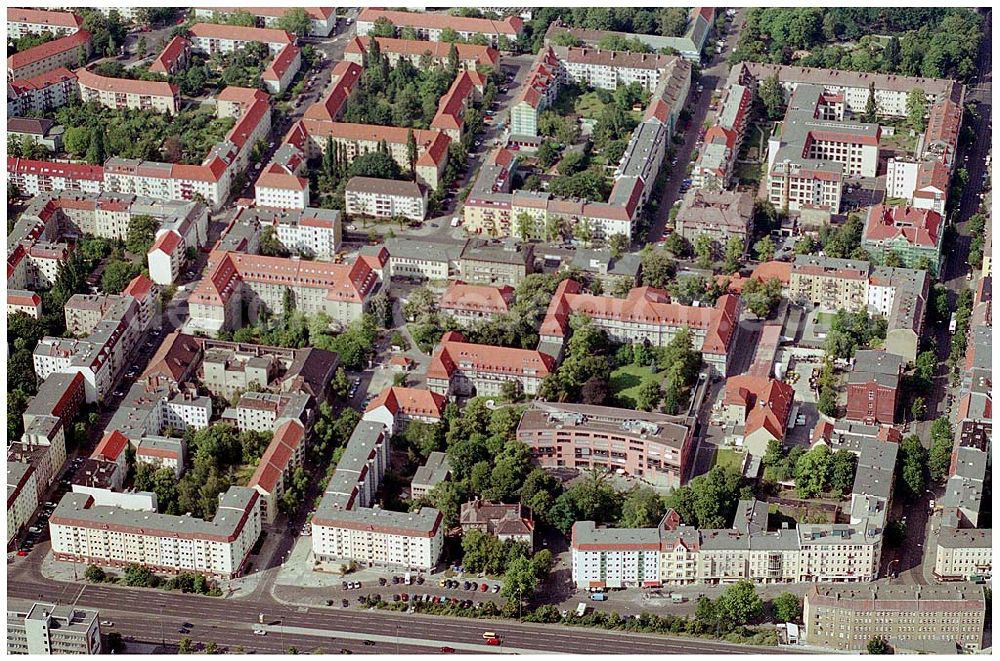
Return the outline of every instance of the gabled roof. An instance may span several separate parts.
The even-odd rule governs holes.
[[[74,33],[33,47],[9,56],[7,63],[8,70],[16,70],[55,55],[67,52],[89,44],[91,37],[91,33],[81,29]]]
[[[159,251],[171,256],[182,243],[183,239],[179,233],[173,230],[167,230],[160,235],[151,247],[148,252],[153,253]]]
[[[427,378],[448,379],[457,369],[469,369],[465,365],[477,370],[508,374],[515,377],[532,376],[541,379],[553,371],[556,366],[554,357],[539,351],[468,343],[460,333],[452,331],[444,334],[437,348],[427,371]]]
[[[278,164],[271,164],[260,176],[257,180],[255,186],[259,188],[268,188],[301,191],[305,190],[308,186],[308,180],[304,178],[292,174]]]
[[[447,402],[447,398],[437,393],[424,389],[392,386],[385,389],[374,399],[369,403],[365,413],[373,411],[383,406],[394,416],[401,415],[437,418],[442,416]]]
[[[122,295],[129,295],[141,300],[151,291],[154,284],[150,278],[140,273],[132,280],[122,292]]]
[[[267,69],[263,72],[262,76],[263,80],[278,81],[286,74],[301,51],[298,47],[293,44],[288,44],[273,58]]]
[[[437,60],[441,60],[448,57],[452,44],[445,42],[433,42],[427,41],[377,37],[377,42],[382,53],[392,53],[402,55],[419,57],[425,53],[429,53],[431,57]],[[477,66],[488,65],[495,67],[500,60],[500,52],[491,47],[474,44],[456,43],[456,48],[460,62],[474,61]],[[357,36],[349,41],[345,49],[345,53],[362,55],[368,52],[370,36]]]
[[[394,26],[441,30],[449,28],[462,32],[503,35],[515,39],[523,28],[523,20],[516,16],[510,16],[500,20],[464,17],[415,11],[411,12],[397,11],[374,8],[364,8],[357,17],[357,23],[369,22],[373,23],[380,18],[387,18]]]
[[[780,440],[784,437],[794,395],[794,389],[786,383],[765,377],[746,375],[740,375],[727,379],[725,389],[725,403],[745,406],[747,410],[744,432],[748,436],[762,427],[774,438]]]
[[[513,301],[515,292],[514,288],[508,285],[497,287],[485,285],[472,285],[459,281],[454,281],[449,284],[438,305],[439,309],[445,309],[482,312],[488,312],[494,314],[502,314],[508,312]]]
[[[331,74],[332,84],[328,93],[320,102],[311,105],[306,109],[303,118],[322,120],[335,121],[360,77],[363,70],[361,66],[353,62],[341,61],[335,65]]]
[[[910,245],[927,248],[937,248],[940,239],[939,232],[942,216],[936,211],[907,206],[903,207],[885,206],[880,204],[872,207],[869,212],[865,228],[865,240],[875,242],[891,241],[901,238]]]
[[[77,69],[77,75],[79,83],[82,87],[121,94],[131,94],[149,96],[168,97],[172,98],[179,94],[179,86],[167,82],[147,81],[101,76],[85,69]]]
[[[7,7],[7,23],[24,23],[36,25],[42,25],[60,28],[80,28],[83,23],[83,19],[70,12],[41,10],[25,8],[19,8]]]
[[[223,40],[285,44],[292,44],[295,40],[295,36],[285,30],[227,25],[208,23],[199,23],[189,27],[189,32],[195,37]]]
[[[183,37],[179,36],[175,36],[166,45],[153,63],[148,69],[152,72],[167,74],[172,73],[175,64],[182,54],[189,46],[189,42]]]
[[[128,446],[129,439],[120,432],[115,430],[105,434],[91,455],[92,459],[104,459],[110,461],[116,461],[119,456]]]

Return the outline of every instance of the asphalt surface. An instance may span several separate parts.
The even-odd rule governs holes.
[[[199,643],[213,642],[263,651],[285,651],[292,645],[303,651],[320,647],[327,652],[341,647],[375,653],[394,653],[395,641],[363,645],[367,635],[414,640],[399,651],[438,652],[441,646],[475,643],[481,645],[484,630],[496,631],[502,638],[504,647],[542,652],[567,652],[586,654],[605,654],[612,650],[631,654],[696,653],[735,654],[758,653],[761,649],[697,639],[678,639],[647,635],[489,620],[485,621],[378,611],[286,606],[267,600],[235,600],[98,585],[62,584],[20,572],[18,577],[8,576],[7,597],[48,600],[100,609],[101,619],[115,622],[113,630],[142,642],[176,644],[186,636]],[[280,630],[282,626],[343,632],[336,640]],[[252,631],[262,614],[270,632],[267,636],[255,636]],[[176,631],[186,622],[195,624],[187,635]],[[767,648],[769,653],[784,653],[785,649]]]

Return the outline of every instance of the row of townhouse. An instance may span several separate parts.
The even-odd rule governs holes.
[[[739,153],[746,131],[755,91],[753,87],[734,83],[729,85],[724,89],[721,101],[721,109],[716,118],[716,123],[705,132],[703,148],[699,152],[691,176],[694,187],[714,191],[725,189],[731,181],[736,159]]]
[[[53,557],[62,561],[120,568],[135,564],[164,573],[193,572],[227,579],[240,576],[261,533],[261,507],[258,492],[253,488],[233,486],[220,496],[214,518],[203,520],[188,515],[176,516],[112,505],[98,505],[93,494],[71,492],[64,495],[49,520]]]
[[[79,16],[67,11],[51,11],[23,8],[7,7],[7,27],[8,39],[16,40],[28,35],[36,35],[48,33],[57,37],[66,36],[77,32],[81,29],[83,21]]]
[[[86,103],[91,102],[113,109],[127,108],[138,110],[149,110],[172,115],[177,114],[180,104],[180,95],[178,86],[168,82],[149,81],[101,76],[81,67],[76,72],[81,100]]]
[[[580,284],[573,280],[563,280],[557,289],[539,331],[541,341],[563,346],[570,333],[570,317],[575,314],[585,314],[614,341],[634,344],[647,342],[653,346],[666,346],[683,330],[690,331],[693,349],[701,352],[704,360],[719,374],[726,375],[729,354],[737,328],[740,308],[740,298],[728,294],[721,297],[714,307],[687,306],[671,302],[667,293],[663,290],[647,287],[633,288],[625,299],[583,293]]]
[[[78,373],[83,374],[87,402],[102,401],[110,394],[122,373],[130,363],[133,355],[149,327],[158,316],[153,312],[157,303],[154,289],[145,276],[139,275],[120,296],[109,296],[100,319],[83,339],[51,337],[43,337],[33,351],[33,364],[36,375],[43,380],[55,372]],[[81,305],[91,307],[92,301],[79,299]],[[71,318],[75,313],[67,308],[67,317]]]
[[[447,29],[453,30],[466,42],[484,39],[490,47],[509,50],[516,39],[521,35],[524,26],[522,18],[515,16],[509,16],[502,19],[473,18],[421,12],[400,11],[375,8],[364,8],[357,17],[356,34],[362,37],[370,34],[378,21],[388,21],[398,32],[407,27],[413,29],[419,39],[439,43],[442,32]]]
[[[357,176],[349,180],[345,188],[345,209],[347,214],[380,218],[403,218],[416,221],[423,221],[427,212],[427,191],[419,184],[412,181],[403,181]]]
[[[258,253],[261,234],[271,228],[275,239],[291,254],[330,262],[342,248],[342,219],[340,211],[309,207],[302,209],[281,207],[239,206],[235,215],[216,246],[216,250],[251,253]]]
[[[282,19],[292,8],[270,7],[197,7],[194,11],[197,18],[213,21],[224,21],[238,12],[242,13],[247,12],[253,16],[258,27],[273,28],[279,25]],[[310,22],[310,29],[309,36],[318,37],[328,37],[336,27],[337,19],[335,8],[327,7],[304,7]]]
[[[652,94],[644,118],[633,132],[614,174],[615,182],[607,202],[601,203],[556,198],[545,192],[511,191],[513,176],[517,166],[517,154],[504,148],[492,152],[477,177],[463,210],[467,232],[497,236],[511,236],[523,230],[532,237],[543,238],[549,235],[572,233],[579,223],[588,223],[593,238],[606,239],[616,234],[631,236],[635,222],[651,193],[690,87],[691,64],[678,57],[558,47],[548,47],[540,51],[511,111],[512,141],[532,141],[537,134],[538,117],[554,100],[563,81],[572,80],[613,90],[620,84],[639,83]]]
[[[885,350],[903,357],[907,361],[915,361],[924,327],[930,284],[926,271],[873,265],[868,261],[801,255],[792,264],[788,293],[790,300],[811,304],[825,311],[845,310],[849,312],[867,311],[885,317],[888,323]]]
[[[296,37],[285,30],[277,29],[224,25],[212,23],[197,23],[187,30],[192,49],[211,56],[216,53],[229,54],[242,49],[252,43],[261,43],[267,46],[271,56],[275,56],[287,46],[295,43]]]
[[[466,342],[464,336],[455,330],[444,333],[435,349],[427,373],[427,383],[430,390],[448,397],[461,396],[491,396],[500,395],[508,384],[513,384],[516,389],[527,395],[536,395],[545,377],[556,370],[556,361],[554,357],[541,351],[484,345]]]
[[[845,176],[875,176],[881,132],[879,125],[844,121],[849,117],[863,116],[872,89],[879,116],[906,117],[907,97],[917,87],[925,92],[930,109],[928,127],[918,144],[915,157],[890,161],[886,194],[905,199],[915,206],[943,212],[950,173],[953,169],[965,87],[949,80],[757,63],[740,63],[730,71],[728,84],[756,88],[771,76],[776,76],[789,101],[785,120],[769,141],[768,166],[768,197],[777,207],[800,213],[819,222],[828,214],[838,212]]]
[[[435,509],[425,507],[416,512],[395,512],[378,508],[375,496],[389,462],[391,433],[383,423],[370,420],[361,420],[355,428],[312,518],[312,553],[319,562],[355,561],[366,566],[386,566],[428,570],[436,565],[443,549],[444,522],[442,513]]]
[[[676,216],[674,229],[678,234],[694,244],[699,236],[706,235],[722,250],[734,236],[738,239],[746,252],[753,232],[753,196],[746,191],[711,190],[707,187],[695,187],[684,194]]]
[[[968,583],[955,583],[931,586],[895,583],[886,583],[869,586],[815,585],[806,593],[803,604],[804,643],[817,647],[864,653],[872,639],[881,639],[889,644],[895,653],[955,654],[979,652],[983,648],[985,623],[988,617],[987,602],[982,586]]]
[[[762,583],[803,582],[871,582],[879,576],[883,535],[890,507],[897,443],[865,438],[859,443],[857,472],[851,496],[850,523],[801,524],[795,529],[768,530],[768,503],[754,500],[741,500],[730,529],[698,529],[680,523],[679,515],[670,509],[656,528],[599,528],[591,520],[574,523],[571,542],[573,583],[579,588],[632,587],[695,584],[723,584],[746,580]]]
[[[710,7],[692,7],[689,13],[686,29],[682,35],[676,37],[651,34],[639,34],[567,27],[558,19],[550,24],[545,35],[545,45],[554,45],[559,43],[561,35],[567,35],[588,47],[597,47],[600,42],[608,37],[617,37],[623,40],[641,42],[654,52],[675,51],[691,63],[700,63],[706,40],[714,25],[715,17],[715,9]]]
[[[480,101],[487,81],[486,76],[480,72],[467,70],[459,73],[446,93],[440,99],[437,112],[431,122],[430,128],[444,133],[455,141],[460,141],[464,133],[464,119],[466,110],[472,106],[474,102]]]
[[[7,157],[7,170],[8,182],[17,188],[20,195],[27,196],[35,196],[42,193],[62,191],[98,194],[105,191],[105,171],[103,166],[72,163],[67,163]]]
[[[60,68],[77,67],[82,62],[89,58],[91,50],[91,34],[85,30],[81,29],[72,33],[8,56],[7,65],[8,79],[13,81],[32,78]]]
[[[212,251],[205,276],[196,286],[189,299],[191,328],[213,335],[223,330],[234,330],[243,327],[245,309],[252,324],[264,311],[280,314],[284,309],[286,297],[289,291],[297,309],[309,314],[326,313],[335,321],[345,326],[361,317],[368,308],[370,300],[380,287],[379,277],[360,257],[350,264],[338,264],[224,251]]]
[[[617,408],[568,403],[548,403],[539,401],[523,413],[517,428],[517,438],[531,450],[533,461],[542,467],[585,469],[598,467],[632,476],[645,484],[662,489],[680,487],[693,457],[694,420],[690,417],[641,412]]]
[[[469,71],[476,71],[487,68],[495,71],[499,69],[500,53],[493,47],[464,43],[453,44],[445,42],[412,40],[381,37],[375,37],[380,53],[388,58],[391,67],[395,67],[400,59],[405,59],[415,66],[425,68],[432,66],[444,66],[448,64],[449,54],[453,45],[456,50],[460,66]],[[344,60],[364,67],[370,49],[370,36],[357,36],[349,41],[345,48]]]
[[[68,104],[79,97],[79,87],[76,74],[62,66],[32,77],[10,80],[7,87],[7,99],[8,117],[24,116],[34,113],[40,113],[58,108]]]

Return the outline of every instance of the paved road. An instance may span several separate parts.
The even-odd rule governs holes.
[[[441,645],[480,643],[483,630],[496,630],[504,639],[504,647],[545,652],[566,652],[604,654],[612,650],[633,653],[698,653],[739,654],[754,653],[760,649],[706,640],[670,638],[650,635],[567,628],[505,621],[481,621],[390,612],[286,606],[263,599],[221,601],[217,598],[95,585],[61,584],[21,570],[17,576],[8,575],[7,596],[28,599],[43,599],[100,609],[103,619],[111,619],[120,633],[155,643],[163,638],[176,644],[183,635],[176,631],[184,621],[196,624],[190,636],[199,642],[224,641],[228,645],[255,643],[254,648],[285,649],[292,644],[304,651],[320,645],[327,651],[333,648],[320,637],[276,631],[265,637],[246,636],[263,612],[264,621],[275,626],[333,630],[352,636],[352,642],[334,643],[343,647],[357,644],[353,637],[396,636],[410,640],[406,651],[434,651]],[[396,651],[394,643],[378,642],[367,651],[389,653]],[[769,648],[770,654],[788,651]]]

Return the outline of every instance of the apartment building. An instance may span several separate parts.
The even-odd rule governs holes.
[[[620,85],[638,84],[651,93],[657,85],[662,71],[675,56],[646,53],[638,53],[577,47],[551,46],[565,68],[570,78],[591,87],[613,90]]]
[[[178,86],[172,83],[115,78],[98,75],[86,69],[82,68],[77,70],[77,76],[82,102],[94,102],[106,107],[114,109],[126,108],[138,110],[151,110],[173,115],[178,112],[180,97]]]
[[[417,468],[411,482],[410,492],[411,498],[415,499],[427,496],[437,485],[449,480],[451,476],[451,470],[447,455],[443,452],[435,451],[430,453],[425,463]]]
[[[335,353],[315,348],[295,349],[203,339],[199,339],[195,345],[204,349],[200,359],[200,379],[205,388],[218,396],[229,398],[237,392],[267,389],[277,392],[286,393],[293,390],[308,394],[317,402],[326,401],[330,394],[330,385],[340,360]]]
[[[7,466],[7,545],[9,546],[14,538],[19,535],[24,524],[28,522],[38,506],[38,496],[39,492],[36,472],[31,464],[19,461],[8,461]]]
[[[904,359],[900,356],[886,351],[858,350],[855,355],[854,364],[848,376],[847,419],[861,421],[867,424],[895,424]]]
[[[788,296],[793,300],[812,303],[825,310],[834,311],[841,309],[852,311],[862,310],[866,304],[870,266],[868,262],[863,261],[805,255],[797,255],[793,264]]]
[[[660,585],[661,528],[597,528],[590,520],[573,524],[571,539],[573,581],[579,589],[603,587],[641,586],[646,587]],[[682,546],[678,554],[683,554],[684,550]]]
[[[241,431],[271,432],[284,420],[297,420],[305,426],[309,423],[311,416],[310,398],[308,394],[299,392],[287,393],[257,392],[243,392],[232,412],[237,426]]]
[[[404,171],[409,171],[410,167],[407,145],[411,129],[382,126],[336,122],[311,118],[307,115],[294,126],[285,138],[304,152],[307,158],[319,157],[327,147],[328,138],[338,145],[348,162],[365,153],[378,151],[382,144],[388,147],[390,154]],[[436,190],[445,172],[451,139],[444,133],[434,130],[412,129],[412,133],[417,143],[417,158],[414,168],[417,182]]]
[[[309,207],[310,199],[309,182],[307,178],[299,176],[292,170],[277,163],[270,163],[262,172],[255,183],[255,199],[257,206],[296,209],[305,209]]]
[[[453,44],[439,41],[426,41],[376,37],[380,53],[388,58],[391,67],[395,67],[400,59],[405,59],[415,66],[443,66],[448,63],[450,50]],[[476,71],[486,67],[492,70],[499,70],[500,52],[493,47],[458,42],[455,46],[459,60],[459,65],[465,70]],[[370,48],[369,41],[372,37],[358,36],[349,41],[345,47],[344,60],[363,66]]]
[[[368,566],[385,566],[427,570],[435,566],[443,548],[443,517],[438,510],[425,507],[417,512],[394,512],[372,507],[375,493],[388,465],[390,434],[382,423],[362,420],[354,430],[312,519],[312,551],[317,560],[324,562],[340,562],[353,560]]]
[[[295,43],[295,36],[284,30],[276,29],[223,25],[211,23],[199,23],[189,27],[190,40],[193,50],[210,55],[216,53],[229,54],[241,49],[252,43],[263,43],[267,46],[271,55],[276,56],[287,46]]]
[[[418,39],[439,43],[442,31],[449,28],[457,32],[464,42],[478,36],[485,37],[491,47],[508,50],[524,29],[521,17],[509,16],[499,20],[480,18],[471,18],[421,12],[398,11],[372,8],[364,8],[357,17],[356,32],[358,36],[368,36],[380,18],[386,19],[399,31],[405,28],[412,28],[416,33]]]
[[[451,86],[439,102],[438,110],[430,125],[431,129],[442,131],[453,140],[461,140],[464,132],[464,118],[466,110],[471,107],[474,102],[480,100],[487,81],[486,76],[480,72],[464,70],[458,74]]]
[[[394,386],[386,388],[368,404],[362,419],[380,423],[386,426],[391,434],[398,433],[407,422],[414,421],[429,424],[435,424],[441,421],[448,398],[440,394],[426,389]]]
[[[930,586],[893,583],[868,586],[815,585],[805,596],[803,614],[805,625],[804,641],[811,645],[845,651],[864,652],[870,639],[883,638],[896,652],[948,653],[978,652],[983,644],[986,603],[981,586],[965,583]]]
[[[186,443],[183,438],[174,438],[162,436],[143,436],[135,447],[135,462],[149,464],[158,469],[169,469],[179,479],[184,472],[186,456]]]
[[[231,185],[236,176],[247,168],[253,147],[260,141],[265,140],[271,129],[271,111],[268,94],[262,91],[230,86],[224,89],[216,98],[216,113],[218,117],[236,117],[235,124],[222,141],[213,146],[200,165],[162,163],[132,159],[112,158],[105,163],[105,186],[108,191],[134,194],[169,200],[192,200],[200,196],[213,210],[217,210],[229,197]]]
[[[326,261],[333,260],[341,248],[342,234],[342,220],[340,211],[313,207],[300,209],[281,207],[240,207],[216,250],[225,249],[253,254],[259,251],[259,241],[254,240],[241,247],[233,239],[252,227],[252,234],[256,236],[265,229],[272,228],[276,239],[290,254]]]
[[[367,177],[352,177],[348,182],[345,190],[346,212],[351,215],[369,216],[376,218],[391,218],[400,217],[420,222],[424,220],[427,210],[427,193],[418,183],[411,181],[400,181]]]
[[[9,116],[19,116],[43,112],[64,106],[79,97],[79,87],[75,73],[64,67],[60,67],[33,77],[8,81],[7,106]]]
[[[915,361],[923,334],[930,289],[930,277],[926,271],[914,269],[873,266],[869,277],[867,298],[869,313],[880,314],[886,318],[888,328],[884,345],[886,351],[902,356],[908,362]]]
[[[653,34],[638,34],[567,27],[558,20],[551,23],[545,35],[545,44],[550,45],[558,43],[557,39],[560,35],[567,34],[589,47],[596,47],[604,37],[615,36],[629,41],[636,40],[648,46],[653,52],[676,51],[687,61],[694,63],[700,63],[706,40],[713,27],[715,18],[715,9],[710,7],[693,7],[690,11],[685,32],[679,37],[665,36]]]
[[[92,496],[80,493],[68,493],[59,502],[49,521],[53,555],[58,560],[115,567],[138,564],[158,572],[175,573],[185,571],[228,579],[240,576],[261,531],[260,499],[257,491],[251,488],[232,486],[221,496],[213,520],[201,520],[188,516],[176,516],[110,506],[96,505]]]
[[[936,275],[941,259],[941,252],[943,241],[943,216],[936,211],[911,207],[892,207],[879,204],[870,208],[868,214],[862,239],[862,247],[879,263],[885,263],[890,253],[895,254],[906,268],[926,268]]]
[[[262,74],[261,78],[268,92],[273,95],[280,95],[288,88],[301,66],[301,49],[293,44],[287,44],[276,54]]]
[[[692,187],[684,196],[675,221],[675,231],[693,244],[700,235],[708,235],[719,248],[724,248],[733,237],[739,239],[746,252],[752,232],[753,198],[747,191],[726,191],[712,192]]]
[[[43,337],[33,351],[34,372],[41,380],[56,372],[79,373],[83,375],[87,402],[103,401],[114,388],[140,343],[143,330],[140,326],[139,302],[132,296],[118,296],[113,299],[98,323],[84,339]]]
[[[959,528],[951,526],[942,526],[937,537],[937,547],[935,556],[934,575],[939,581],[945,582],[958,581],[979,581],[990,579],[992,574],[992,559],[993,553],[991,529],[979,529]]]
[[[341,61],[333,66],[328,92],[321,100],[308,106],[303,114],[303,118],[333,122],[337,121],[350,94],[360,78],[363,71],[363,66],[347,61]],[[293,136],[289,134],[286,138],[285,144],[301,147],[301,136]]]
[[[84,378],[79,374],[55,373],[43,381],[22,416],[24,432],[20,441],[8,446],[8,461],[25,461],[33,465],[39,497],[43,495],[62,469],[66,456],[64,428],[72,423],[85,399]]]
[[[281,19],[291,8],[277,7],[211,7],[203,8],[199,7],[195,9],[195,17],[213,21],[222,21],[230,17],[237,12],[248,12],[253,15],[259,27],[272,28],[278,25]],[[328,37],[334,30],[337,20],[335,8],[327,7],[304,7],[309,18],[311,27],[309,36],[318,37]]]
[[[181,36],[174,36],[166,45],[148,69],[152,72],[170,76],[185,69],[190,61],[191,45],[189,41]]]
[[[7,135],[19,139],[22,145],[29,146],[33,144],[37,144],[53,152],[61,151],[64,127],[49,119],[40,119],[23,117],[9,116],[7,122]]]
[[[633,288],[625,299],[581,293],[583,289],[575,280],[563,280],[557,289],[539,331],[541,340],[562,346],[570,334],[569,320],[573,314],[586,314],[596,326],[605,330],[611,339],[618,342],[639,343],[647,342],[654,346],[665,346],[685,328],[690,332],[693,348],[702,352],[704,360],[720,374],[725,375],[729,352],[738,322],[740,302],[738,297],[727,295],[721,296],[714,307],[686,306],[670,302],[670,298],[665,291],[647,287]]]
[[[637,286],[642,268],[641,256],[635,253],[625,253],[615,258],[610,249],[604,248],[582,249],[578,247],[572,260],[569,264],[563,264],[564,268],[574,270],[588,275],[601,283],[605,291],[612,291],[619,287],[626,286],[630,288]]]
[[[82,192],[98,194],[104,191],[104,167],[83,164],[63,163],[8,157],[7,162],[8,181],[14,185],[22,196],[33,196],[47,192],[59,191]]]
[[[7,12],[7,23],[8,39],[15,40],[30,34],[40,34],[49,33],[57,37],[70,35],[80,30],[83,23],[82,19],[70,12],[37,10],[33,9],[8,7]]]
[[[302,465],[305,441],[305,427],[297,420],[287,420],[274,430],[274,436],[262,455],[257,467],[247,486],[256,490],[260,496],[261,510],[261,519],[268,524],[273,524],[279,512],[279,505],[295,470]]]
[[[461,504],[459,519],[463,534],[476,530],[495,537],[502,542],[509,540],[527,545],[529,551],[534,549],[533,534],[535,525],[532,510],[521,503],[503,504],[478,499]]]
[[[461,246],[445,245],[432,241],[417,238],[398,237],[385,239],[383,246],[377,247],[365,246],[362,250],[361,255],[373,259],[380,253],[384,253],[384,269],[388,278],[404,278],[420,280],[448,280],[457,268],[461,253]]]
[[[251,322],[265,309],[280,314],[283,309],[286,292],[291,291],[297,309],[309,314],[324,312],[340,324],[346,325],[360,318],[367,309],[370,299],[380,287],[379,279],[365,261],[359,258],[349,265],[306,261],[295,258],[285,258],[214,251],[210,257],[206,275],[197,285],[189,298],[191,327],[210,334],[243,327],[243,304],[247,306]]]
[[[41,319],[42,311],[41,297],[37,293],[28,290],[8,289],[7,294],[7,316],[9,317],[14,314],[19,313],[23,313],[35,319]]]
[[[523,413],[517,429],[517,438],[531,449],[533,461],[546,468],[567,467],[581,469],[600,467],[634,477],[646,484],[659,488],[674,488],[681,485],[692,457],[694,422],[691,418],[608,407],[578,404],[537,402]]]
[[[12,600],[8,602],[7,617],[7,653],[11,655],[100,654],[102,650],[98,610],[78,608],[74,605],[60,605],[49,603]]]
[[[7,67],[9,80],[29,79],[52,71],[62,67],[79,67],[81,50],[89,59],[91,35],[85,30],[80,29],[72,33],[8,56]]]
[[[461,333],[450,331],[445,333],[436,347],[427,372],[428,389],[446,396],[498,395],[504,392],[505,384],[510,382],[524,394],[533,395],[537,393],[545,377],[556,368],[555,358],[538,351],[467,343]]]
[[[511,136],[533,137],[538,135],[538,119],[541,113],[549,107],[557,97],[560,83],[565,79],[566,73],[555,52],[550,46],[540,50],[531,67],[518,95],[511,106],[510,116],[511,120]]]
[[[463,324],[468,324],[487,319],[493,319],[508,312],[513,302],[515,292],[514,288],[507,285],[500,287],[481,285],[470,285],[460,281],[452,281],[439,301],[438,306],[439,311]]]
[[[787,427],[794,397],[794,389],[784,382],[766,377],[741,373],[726,380],[723,404],[723,419],[734,426],[733,435],[742,440],[742,445],[751,456],[763,458],[771,441],[783,441]]]
[[[534,271],[534,252],[531,244],[510,240],[497,242],[474,239],[466,243],[462,250],[459,262],[459,276],[463,281],[480,284],[516,287],[526,275]]]

